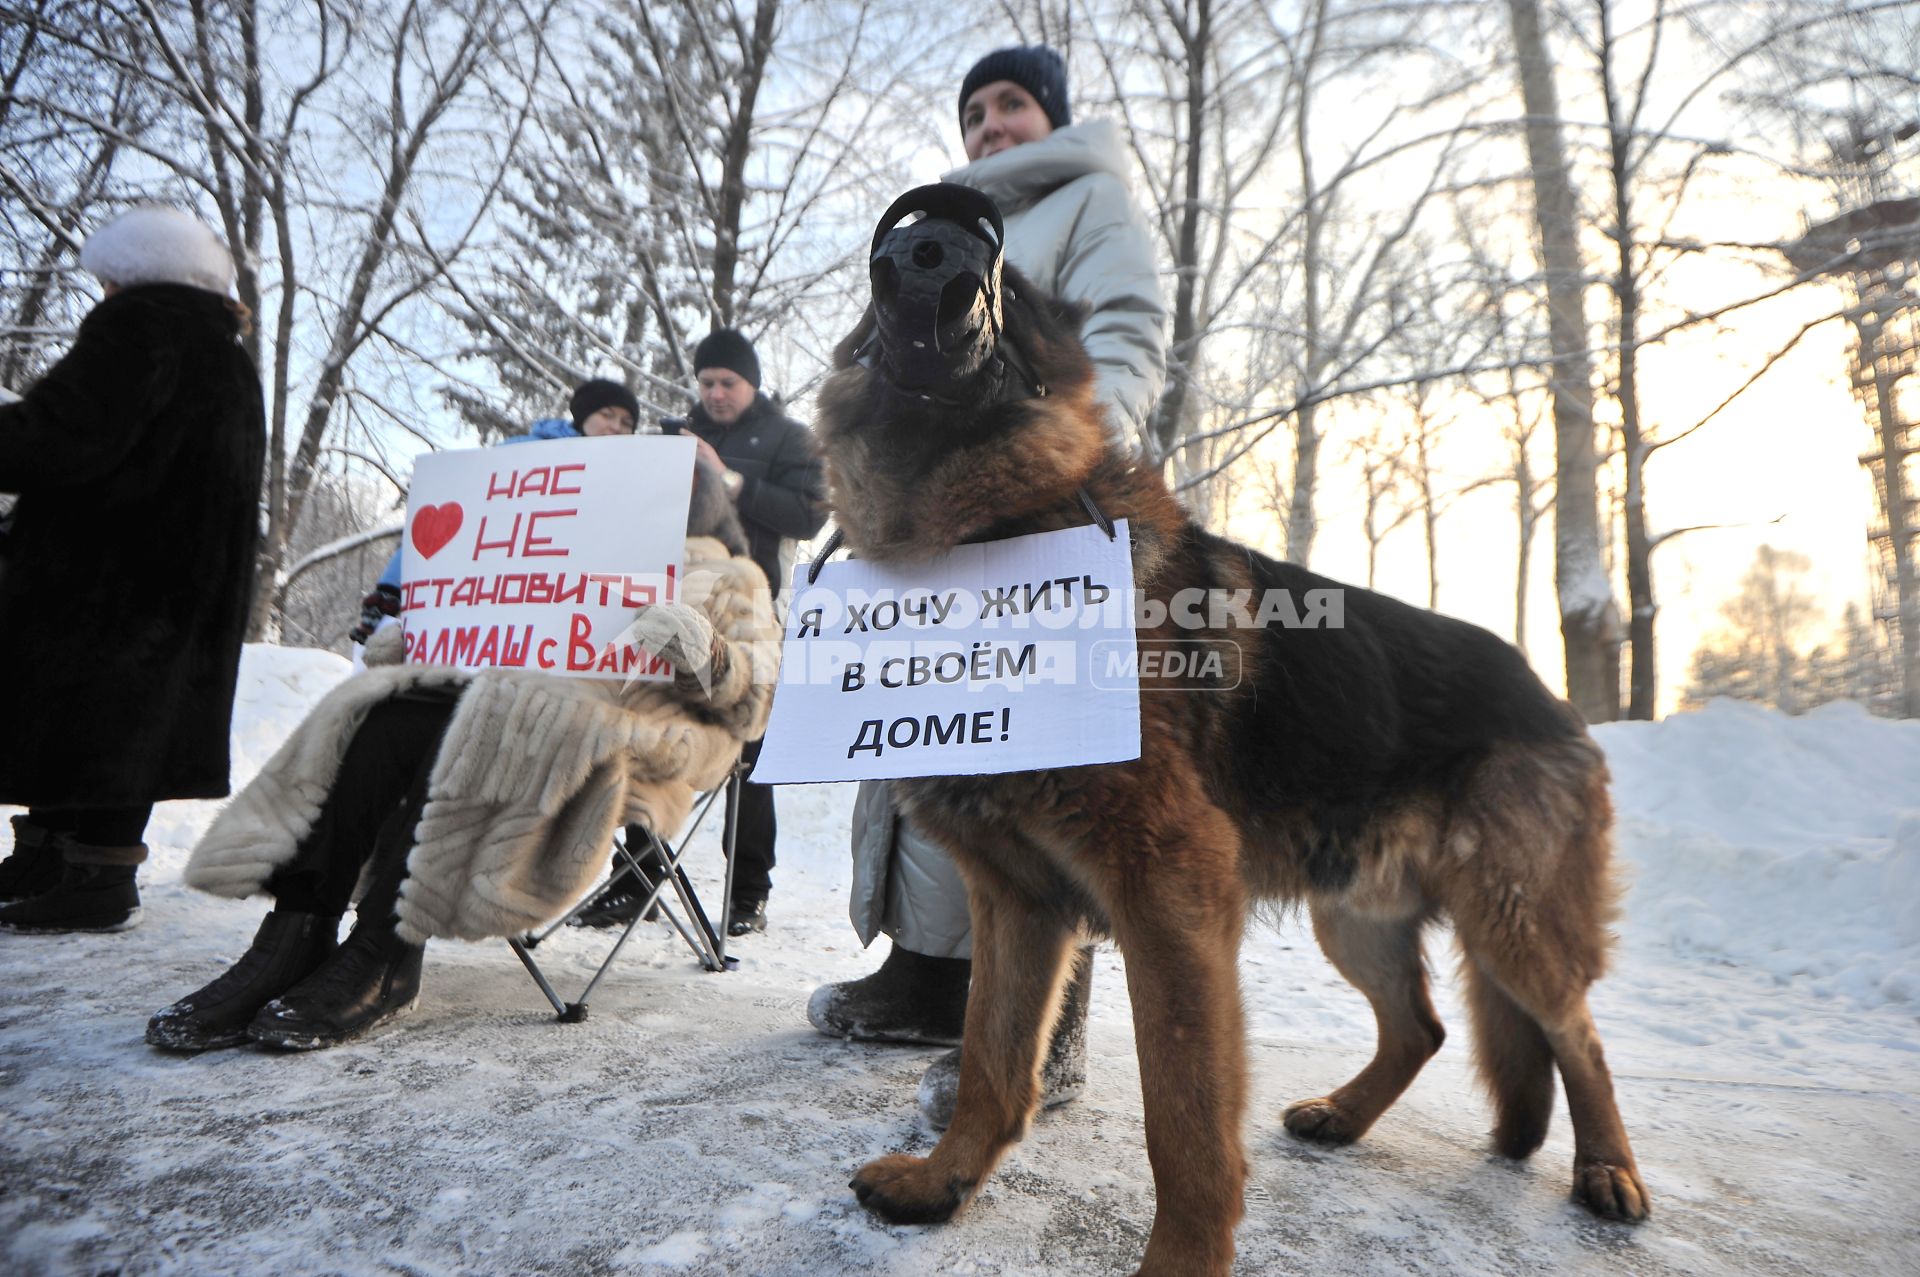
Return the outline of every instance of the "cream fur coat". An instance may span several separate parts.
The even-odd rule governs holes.
[[[436,666],[378,666],[344,682],[320,702],[253,781],[222,811],[191,855],[184,878],[191,887],[236,899],[262,891],[312,828],[357,728],[375,704],[410,688],[464,686],[433,769],[398,908],[398,932],[414,944],[438,935],[469,939],[518,934],[563,913],[591,887],[607,863],[612,834],[623,824],[640,824],[670,839],[685,821],[698,794],[724,782],[742,747],[764,731],[777,674],[780,637],[764,575],[749,559],[732,557],[711,538],[689,538],[680,598],[703,616],[726,647],[725,668],[706,696],[684,675],[674,683],[577,680],[515,670],[468,672]]]

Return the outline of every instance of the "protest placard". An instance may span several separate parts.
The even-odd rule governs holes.
[[[772,718],[752,779],[765,784],[995,773],[1132,760],[1141,754],[1138,678],[1092,678],[1094,653],[1134,642],[1132,563],[1124,520],[1115,539],[1090,526],[958,547],[932,562],[902,569],[858,560],[826,564],[811,587],[797,570]]]
[[[432,454],[416,462],[403,543],[402,610],[406,661],[468,668],[521,667],[569,677],[661,679],[671,674],[663,662],[618,641],[640,606],[675,599],[689,503],[695,441],[686,436],[620,436],[559,440]]]

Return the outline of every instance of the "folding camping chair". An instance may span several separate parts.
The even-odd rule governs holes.
[[[540,930],[507,940],[563,1023],[576,1023],[586,1018],[589,998],[613,965],[637,927],[654,908],[682,938],[707,972],[721,972],[737,968],[738,960],[727,955],[725,927],[713,925],[681,863],[703,821],[718,802],[726,802],[723,842],[725,899],[731,900],[739,797],[744,767],[737,762],[725,784],[702,795],[688,824],[672,846],[655,830],[647,829],[648,846],[637,853],[620,833],[614,839],[614,877],[624,870],[643,883],[657,874],[657,881],[574,1002],[563,1001],[531,952],[597,900],[599,891],[590,892],[569,911]],[[666,895],[669,885],[673,890],[672,900]],[[643,868],[643,857],[652,863]]]

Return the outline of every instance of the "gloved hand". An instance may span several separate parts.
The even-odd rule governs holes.
[[[634,619],[619,637],[619,642],[640,648],[670,665],[675,672],[677,685],[684,691],[706,693],[725,668],[726,651],[704,612],[688,604],[675,602],[650,605],[640,608]]]
[[[401,609],[401,593],[397,587],[382,583],[363,598],[359,622],[350,632],[351,641],[364,645],[378,627],[383,618],[398,615]]]

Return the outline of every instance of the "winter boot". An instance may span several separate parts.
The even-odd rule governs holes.
[[[63,862],[52,832],[32,820],[24,813],[10,817],[14,832],[12,850],[4,862],[0,862],[0,904],[25,899],[42,894],[55,886],[62,876]]]
[[[135,879],[138,866],[148,857],[146,845],[102,846],[80,843],[61,836],[57,841],[65,863],[62,876],[52,888],[38,895],[0,907],[0,929],[29,934],[54,934],[74,932],[118,932],[137,926],[142,913]]]
[[[971,964],[969,959],[934,958],[912,952],[895,943],[879,970],[861,979],[822,986],[815,990],[808,1004],[808,1020],[822,1034],[864,1041],[890,1041],[936,1045],[958,1045],[963,1033]]]
[[[314,1050],[340,1045],[362,1036],[413,1009],[419,994],[424,946],[405,943],[396,935],[390,914],[375,921],[363,917],[336,952],[312,974],[263,1007],[247,1026],[247,1036],[258,1043],[289,1050]]]
[[[727,914],[727,932],[729,936],[738,937],[754,933],[765,933],[768,923],[766,899],[751,900],[735,900],[730,903]]]
[[[638,873],[622,858],[616,855],[613,872],[595,897],[569,920],[569,925],[596,928],[623,928],[637,916],[648,922],[657,921],[659,914],[657,902],[642,909],[653,896],[655,888],[664,877],[664,867],[649,846],[645,830],[629,826],[627,846],[646,848],[634,855],[639,867]]]
[[[1054,1108],[1079,1097],[1084,1090],[1087,1073],[1087,1029],[1092,965],[1091,950],[1082,950],[1076,959],[1076,970],[1067,988],[1060,1017],[1054,1029],[1042,1070],[1041,1107]],[[945,1130],[954,1118],[962,1051],[955,1048],[935,1060],[923,1074],[916,1100],[923,1117],[937,1130]]]
[[[246,953],[229,969],[206,986],[156,1013],[148,1023],[145,1039],[152,1046],[188,1052],[239,1046],[247,1040],[247,1026],[266,1003],[292,988],[320,967],[337,950],[338,917],[276,910],[267,914]]]
[[[567,922],[570,926],[609,929],[624,928],[637,917],[650,923],[659,918],[658,903],[641,908],[652,896],[652,888],[636,882],[630,877],[610,883],[585,906]]]

